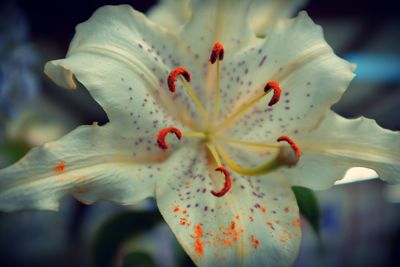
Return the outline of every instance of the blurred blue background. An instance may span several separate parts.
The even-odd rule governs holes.
[[[101,5],[126,3],[143,12],[147,11],[156,1],[57,0],[59,1],[21,1],[2,1],[0,5],[0,167],[6,166],[21,157],[29,148],[57,138],[81,124],[90,124],[95,121],[102,124],[108,121],[106,115],[85,90],[70,91],[59,88],[44,76],[42,69],[45,61],[64,57],[77,24],[87,19]],[[113,254],[113,266],[194,266],[181,251],[169,229],[159,221],[159,216],[150,200],[139,207],[120,207],[104,201],[88,207],[70,198],[66,198],[62,204],[60,212],[23,212],[11,214],[0,213],[0,267],[39,266],[94,266],[98,240],[109,240],[110,247],[101,248],[102,255]],[[377,1],[313,0],[304,7],[316,23],[322,26],[327,40],[337,54],[357,64],[356,77],[340,102],[334,106],[334,110],[346,117],[350,118],[362,115],[374,119],[383,127],[400,131],[400,12],[396,1],[383,0]],[[400,206],[399,202],[400,189],[390,188],[378,179],[354,184],[336,186],[330,190],[316,193],[321,207],[321,233],[319,239],[308,224],[304,222],[302,246],[295,266],[400,266]],[[134,239],[113,241],[113,234],[107,235],[108,226],[113,226],[115,216],[132,213],[134,209],[154,214],[155,227],[133,233],[120,227],[113,232],[115,236],[126,233],[134,235]],[[139,222],[136,226],[130,223],[128,228],[142,229]],[[131,217],[122,217],[129,222]]]

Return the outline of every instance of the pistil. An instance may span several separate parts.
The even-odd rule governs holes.
[[[290,145],[292,149],[295,153],[298,159],[299,157],[300,159],[301,153],[300,149],[299,147],[293,139],[292,139],[288,136],[280,136],[277,140],[278,142],[285,141]]]
[[[229,157],[228,153],[224,150],[222,146],[215,142],[216,153],[220,154],[222,158],[227,164],[231,169],[240,174],[246,176],[256,176],[265,174],[273,171],[278,168],[286,165],[286,163],[281,161],[279,154],[272,160],[258,166],[250,168],[246,168],[242,167],[237,164]],[[299,159],[301,155],[300,149],[294,140],[287,136],[282,136],[277,139],[277,142],[285,141],[289,144],[296,155],[297,158]],[[269,147],[272,145],[264,144],[263,143],[263,147]],[[248,144],[251,144],[249,142],[245,142]]]
[[[279,167],[283,166],[282,165],[278,158],[278,157],[261,165],[251,168],[245,168],[240,166],[233,161],[229,156],[227,152],[223,149],[221,145],[216,144],[217,151],[221,156],[222,158],[233,171],[242,175],[247,176],[256,176],[265,174],[273,171]]]

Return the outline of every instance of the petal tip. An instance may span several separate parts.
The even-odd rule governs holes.
[[[50,61],[45,64],[44,69],[44,73],[55,83],[59,86],[64,88],[71,89],[76,89],[77,87],[74,76],[71,70],[68,69],[61,65],[58,61],[63,61],[61,60],[53,60],[55,61]]]

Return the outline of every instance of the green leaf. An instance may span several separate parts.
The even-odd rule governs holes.
[[[157,265],[154,261],[147,253],[143,252],[132,252],[128,254],[127,254],[124,259],[124,263],[123,263],[122,267],[156,267]]]
[[[320,231],[320,208],[319,203],[313,191],[307,188],[298,186],[293,186],[292,189],[295,195],[299,208],[301,215],[308,221],[315,232],[319,239]]]
[[[30,148],[29,145],[22,141],[17,141],[7,140],[5,144],[0,148],[0,151],[2,151],[2,153],[5,153],[10,162],[7,162],[8,165],[17,161],[28,152]]]
[[[162,217],[158,212],[140,211],[132,211],[119,214],[113,217],[104,223],[97,232],[92,245],[94,266],[99,267],[111,267],[114,260],[119,249],[124,242],[146,231],[148,231],[162,221]]]

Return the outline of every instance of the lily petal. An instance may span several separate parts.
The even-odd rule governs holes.
[[[141,136],[129,137],[122,135],[111,123],[104,126],[82,126],[57,141],[48,143],[41,147],[35,148],[17,163],[7,168],[0,170],[0,209],[6,211],[12,211],[24,209],[40,209],[57,210],[61,198],[66,195],[73,195],[84,203],[91,203],[99,199],[106,199],[123,204],[133,204],[153,195],[155,179],[160,176],[159,165],[165,159],[166,153],[160,156],[158,147],[152,137]]]
[[[223,0],[219,1],[209,0],[195,0],[191,2],[191,9],[197,11],[193,13],[191,18],[183,28],[180,34],[181,39],[188,45],[193,52],[198,54],[200,59],[205,63],[208,61],[211,50],[215,42],[219,42],[223,44],[227,54],[233,54],[233,52],[249,42],[255,39],[254,35],[251,30],[247,21],[247,17],[251,1],[247,0],[242,1],[238,0]]]
[[[70,45],[66,59],[48,62],[45,67],[45,73],[59,85],[69,88],[77,88],[75,78],[84,85],[95,99],[105,110],[110,120],[126,129],[145,134],[154,128],[153,121],[159,121],[169,125],[177,123],[172,118],[183,120],[188,113],[186,108],[191,106],[192,102],[188,99],[179,103],[173,99],[168,89],[166,81],[169,71],[182,63],[181,45],[174,36],[161,29],[142,14],[125,5],[119,6],[107,6],[99,8],[88,21],[77,26],[75,35]]]
[[[189,0],[161,0],[158,4],[153,7],[147,12],[147,16],[153,21],[159,25],[168,29],[174,30],[179,30],[182,25],[190,18],[192,12],[189,6]]]
[[[263,39],[260,45],[246,49],[236,58],[230,62],[226,62],[228,66],[222,75],[229,75],[223,81],[221,87],[227,97],[222,98],[225,110],[232,112],[248,101],[256,95],[260,95],[266,82],[271,81],[278,82],[282,91],[280,101],[272,107],[268,107],[271,96],[267,95],[251,108],[244,112],[239,120],[232,124],[232,129],[228,134],[250,141],[274,141],[276,137],[283,135],[297,128],[309,127],[317,122],[341,96],[349,84],[354,75],[352,71],[353,65],[337,57],[329,46],[324,40],[321,27],[315,25],[305,12],[301,12],[296,19],[280,21],[267,38]]]
[[[270,176],[250,177],[242,177],[233,173],[233,187],[227,194],[220,198],[213,196],[210,191],[221,187],[224,181],[217,173],[212,171],[214,166],[208,162],[205,152],[186,147],[175,153],[164,171],[168,176],[161,180],[156,186],[156,196],[158,207],[182,246],[195,263],[200,266],[291,266],[297,254],[301,237],[299,216],[296,201],[290,187],[278,173]]]
[[[280,18],[288,18],[295,14],[296,10],[297,11],[306,4],[307,0],[254,0],[251,6],[249,18],[250,20],[251,27],[258,37],[265,37],[273,28]]]
[[[367,181],[375,179],[379,179],[379,178],[377,174],[374,170],[362,167],[353,167],[347,171],[345,175],[342,179],[338,180],[333,184],[338,185],[343,185],[352,183],[359,182]]]
[[[345,119],[331,111],[316,129],[301,131],[296,135],[296,139],[302,151],[302,157],[296,167],[284,170],[283,174],[290,178],[293,184],[304,186],[314,189],[324,189],[333,185],[336,180],[342,179],[345,175],[346,171],[352,167],[365,167],[375,170],[382,180],[392,183],[400,183],[400,177],[400,137],[399,133],[384,129],[378,126],[374,120],[364,118],[352,119]]]

